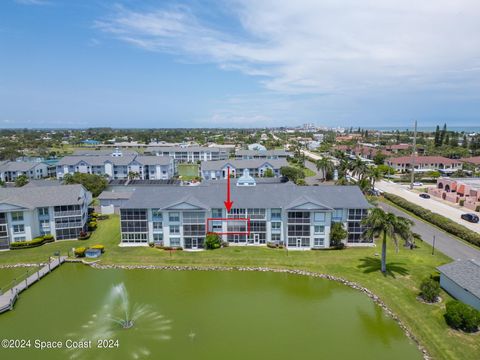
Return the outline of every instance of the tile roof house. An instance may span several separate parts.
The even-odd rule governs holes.
[[[431,171],[440,170],[444,172],[454,172],[462,168],[462,162],[457,159],[450,159],[445,157],[439,156],[415,156],[414,160],[412,156],[404,156],[400,157],[394,157],[386,159],[385,163],[393,168],[397,171],[401,172],[410,171],[413,161],[415,162],[415,172],[426,172]]]

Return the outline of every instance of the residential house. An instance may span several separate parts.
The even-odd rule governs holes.
[[[290,153],[282,149],[277,150],[237,150],[235,154],[235,159],[279,159],[283,158],[285,159],[289,157]]]
[[[36,186],[28,186],[20,188],[0,188],[0,249],[8,249],[11,242],[28,241],[36,237],[48,234],[52,234],[57,240],[78,238],[80,232],[87,229],[88,205],[92,199],[91,193],[86,190],[82,185],[53,185],[51,186],[44,186],[40,189]]]
[[[7,161],[0,164],[0,180],[6,182],[14,182],[18,177],[22,175],[26,175],[30,179],[39,179],[44,178],[48,176],[48,165],[43,162],[33,161]]]
[[[176,146],[172,147],[162,146],[156,146],[152,147],[147,147],[144,154],[150,154],[158,156],[170,156],[178,162],[187,162],[192,163],[200,161],[224,160],[228,158],[229,149],[213,147],[189,146]]]
[[[137,188],[120,209],[121,219],[121,246],[146,246],[151,243],[188,249],[200,249],[204,247],[205,237],[208,232],[217,232],[223,241],[227,241],[232,245],[264,245],[269,242],[283,244],[289,249],[322,249],[330,247],[330,230],[332,222],[342,222],[348,231],[347,245],[373,246],[373,240],[364,238],[362,221],[371,206],[357,186],[320,186],[316,187],[298,186],[290,182],[269,184],[256,183],[254,178],[245,173],[231,188],[231,198],[234,206],[227,212],[224,206],[226,181],[209,182],[198,186]]]
[[[441,171],[445,173],[452,173],[462,168],[462,162],[457,159],[451,159],[440,156],[415,156],[414,160],[412,156],[404,156],[402,157],[395,157],[386,159],[385,163],[399,172],[406,172],[411,170],[413,161],[415,164],[415,172]]]
[[[151,156],[129,155],[116,156],[108,155],[88,155],[84,156],[67,156],[61,159],[57,165],[57,178],[61,179],[67,174],[82,173],[86,173],[106,176],[111,179],[127,179],[132,173],[135,178],[146,180],[148,179],[152,180],[169,179],[175,174],[175,167],[174,160],[167,156]]]
[[[462,203],[467,208],[474,211],[480,208],[480,178],[456,178],[442,177],[437,180],[437,186],[434,188],[430,187],[428,190],[429,194],[457,204]]]
[[[437,267],[440,273],[440,286],[452,296],[460,301],[473,307],[480,311],[480,264],[474,260],[464,260],[462,261],[457,261]]]
[[[288,166],[288,162],[283,158],[280,159],[262,159],[240,160],[235,160],[205,161],[201,163],[201,177],[205,180],[211,180],[226,179],[228,175],[228,168],[230,168],[230,176],[235,178],[244,172],[246,168],[253,177],[264,177],[269,168],[275,178],[281,176],[280,171],[281,167]]]

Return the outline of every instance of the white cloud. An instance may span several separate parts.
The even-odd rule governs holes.
[[[194,61],[216,63],[221,69],[235,70],[258,77],[267,89],[284,93],[340,93],[400,87],[413,88],[434,86],[440,82],[461,87],[465,79],[478,86],[480,61],[480,3],[476,0],[427,0],[423,1],[371,0],[325,0],[321,1],[313,0],[238,0],[230,11],[229,16],[241,25],[241,31],[226,31],[224,27],[211,25],[191,8],[180,6],[147,11],[135,11],[119,6],[109,18],[97,22],[96,26],[120,39],[147,50],[173,53]]]

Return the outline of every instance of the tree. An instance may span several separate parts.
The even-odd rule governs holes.
[[[293,167],[289,166],[285,166],[280,168],[281,175],[296,183],[301,179],[305,178],[304,172],[300,169]]]
[[[107,179],[104,177],[99,175],[84,173],[74,173],[73,175],[69,174],[65,175],[63,179],[65,184],[80,184],[84,186],[87,190],[91,192],[94,197],[96,197],[107,187],[108,183]]]
[[[360,181],[364,177],[367,171],[367,166],[363,160],[359,157],[357,156],[355,160],[351,163],[350,170],[352,171],[352,175],[357,177]]]
[[[271,168],[267,168],[265,172],[264,170],[263,176],[266,177],[270,178],[274,177],[274,173],[272,169]]]
[[[369,179],[371,186],[371,188],[374,189],[376,181],[378,181],[382,179],[384,175],[380,168],[378,167],[372,167],[367,169],[366,177]]]
[[[376,165],[380,165],[384,164],[384,162],[387,157],[387,156],[380,151],[379,151],[374,155],[373,160]]]
[[[205,243],[206,249],[207,249],[211,250],[220,248],[221,246],[221,240],[220,236],[216,233],[211,232],[206,234]]]
[[[434,146],[437,147],[441,146],[440,136],[440,132],[438,124],[436,127],[434,139]]]
[[[131,180],[139,179],[140,178],[140,174],[137,172],[130,171],[128,174],[128,178]]]
[[[22,174],[17,177],[15,181],[15,186],[18,187],[22,187],[29,183],[29,179],[26,174]]]
[[[330,233],[330,246],[335,248],[340,249],[344,247],[342,240],[346,239],[346,238],[348,234],[344,227],[343,223],[339,222],[333,222],[331,226]]]
[[[412,241],[413,237],[413,234],[411,230],[412,222],[407,219],[400,217],[398,217],[391,213],[387,213],[379,208],[373,208],[367,217],[362,220],[362,224],[366,227],[363,236],[367,238],[373,238],[382,236],[382,244],[381,267],[382,273],[386,274],[386,256],[387,236],[393,239],[398,252],[398,239],[400,238],[406,241]]]
[[[318,171],[322,170],[323,177],[323,181],[328,180],[326,179],[331,178],[331,176],[334,170],[334,166],[332,161],[326,157],[322,157],[322,158],[316,161],[316,167]]]

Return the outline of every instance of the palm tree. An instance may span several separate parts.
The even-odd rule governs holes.
[[[322,157],[322,158],[316,161],[316,165],[317,171],[322,171],[323,176],[323,180],[324,182],[327,178],[327,174],[332,173],[334,169],[334,167],[333,162],[329,159],[325,157]]]
[[[366,164],[362,161],[360,157],[357,156],[355,160],[350,164],[350,170],[352,171],[352,175],[358,177],[358,180],[362,180],[366,173],[368,168],[367,168]]]
[[[398,238],[404,239],[407,242],[413,238],[411,227],[413,223],[409,220],[401,217],[398,217],[391,213],[387,213],[379,208],[374,208],[362,222],[363,225],[366,226],[363,236],[367,238],[372,238],[381,236],[383,237],[382,244],[381,267],[382,273],[386,274],[386,256],[387,236],[393,239],[396,247],[396,251],[398,251]]]
[[[382,179],[384,174],[383,173],[378,167],[373,167],[369,168],[366,174],[366,177],[368,177],[370,181],[372,189],[374,190],[376,181],[378,181]]]

